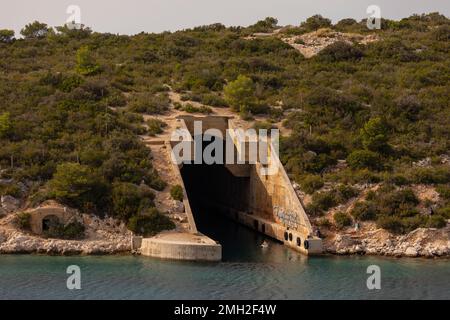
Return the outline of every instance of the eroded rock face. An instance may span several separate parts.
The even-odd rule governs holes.
[[[361,254],[415,257],[435,257],[450,256],[450,226],[442,229],[424,228],[420,228],[413,231],[406,235],[399,236],[393,235],[381,229],[365,234],[356,239],[346,234],[338,234],[330,239],[324,239],[325,251],[334,254]]]
[[[71,240],[47,239],[24,234],[19,231],[14,231],[8,236],[6,241],[0,242],[0,253],[8,254],[9,253],[36,253],[56,255],[93,254],[112,254],[130,251],[130,237],[121,235],[113,238],[115,239],[93,240],[79,240],[81,241]]]
[[[185,212],[185,208],[183,202],[175,200],[173,200],[171,207],[171,213],[183,213]]]
[[[20,206],[20,200],[8,195],[3,195],[5,196],[1,196],[0,198],[1,210],[2,208],[4,212],[9,213],[16,211]]]

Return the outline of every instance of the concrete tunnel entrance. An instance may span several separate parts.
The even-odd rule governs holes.
[[[257,140],[241,140],[237,137],[233,121],[226,117],[217,117],[211,116],[199,118],[187,116],[179,119],[180,128],[187,128],[190,133],[188,143],[191,152],[178,168],[183,182],[191,214],[199,232],[208,236],[226,246],[216,234],[209,232],[216,227],[220,234],[230,232],[226,229],[238,228],[239,224],[254,230],[247,232],[259,237],[258,241],[264,240],[264,235],[296,250],[308,254],[321,252],[321,240],[314,236],[310,222],[296,193],[271,143],[267,152],[269,160],[269,165],[260,161],[250,162],[246,157],[250,144]],[[224,157],[230,147],[228,139],[223,141],[224,134],[202,139],[210,133],[206,129],[231,130],[232,140],[231,146],[234,150],[235,161],[229,165],[224,159],[218,163],[208,164],[203,161],[195,163],[194,159],[199,160],[199,155],[193,156],[198,150],[195,146],[201,144],[200,149],[204,151],[203,155],[210,154],[205,150],[214,140],[214,148],[208,148],[208,152],[216,148],[218,138],[223,145]],[[238,154],[243,156],[246,160],[242,163],[237,162]],[[203,130],[197,130],[195,126],[199,121],[203,126]],[[270,172],[266,170],[269,166],[276,169]],[[172,147],[177,144],[177,140],[172,140]]]
[[[250,191],[250,178],[234,176],[227,168],[224,164],[198,164],[184,163],[180,170],[192,210],[195,218],[200,220],[201,225],[201,213],[206,212],[214,216],[220,214],[224,215],[228,214],[232,211],[248,211],[248,207]],[[209,143],[203,142],[203,150]]]
[[[225,260],[240,258],[244,259],[250,255],[254,255],[256,250],[265,238],[263,230],[257,228],[248,228],[238,223],[239,218],[237,212],[250,212],[249,204],[251,192],[250,176],[244,177],[234,176],[230,170],[223,164],[189,164],[185,163],[180,170],[192,211],[194,217],[199,231],[217,241],[222,245],[223,251],[222,255]]]
[[[168,177],[183,188],[183,200],[185,217],[175,231],[162,233],[150,238],[142,238],[141,253],[145,255],[171,259],[217,261],[239,254],[243,258],[261,250],[261,244],[265,238],[270,238],[288,247],[305,254],[320,254],[322,250],[321,239],[316,236],[306,213],[278,156],[277,142],[278,134],[268,136],[263,133],[258,134],[233,116],[204,116],[178,115],[170,124],[172,131],[156,140],[148,140],[148,145],[155,149],[159,146],[159,155],[163,157],[165,152],[171,166],[160,168],[168,173]],[[222,150],[227,161],[219,161],[214,153]]]

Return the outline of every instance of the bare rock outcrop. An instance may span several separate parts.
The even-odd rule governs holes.
[[[382,229],[378,229],[358,236],[349,234],[336,234],[325,239],[324,244],[326,252],[336,254],[361,254],[376,255],[418,257],[445,257],[450,256],[450,226],[442,229],[426,228],[419,228],[405,235],[394,235]]]

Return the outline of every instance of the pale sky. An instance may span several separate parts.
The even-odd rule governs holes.
[[[306,18],[317,13],[330,18],[334,21],[349,17],[359,20],[367,17],[366,8],[370,5],[378,5],[381,10],[381,16],[390,19],[397,19],[409,16],[415,13],[439,12],[450,17],[450,0],[444,0],[125,0],[3,0],[0,13],[0,29],[6,28],[16,30],[16,36],[24,25],[35,20],[41,21],[53,26],[64,24],[70,15],[65,12],[69,5],[78,5],[81,10],[81,23],[91,27],[94,31],[124,34],[135,34],[142,31],[149,32],[173,31],[191,27],[219,22],[228,26],[233,25],[248,26],[268,16],[277,17],[280,25],[297,25]]]

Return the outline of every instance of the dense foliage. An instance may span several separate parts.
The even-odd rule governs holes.
[[[449,165],[441,165],[439,156],[449,152],[450,134],[449,82],[450,22],[445,16],[434,14],[416,15],[397,21],[383,20],[382,30],[367,30],[364,21],[345,19],[334,25],[325,17],[313,16],[297,27],[281,30],[286,36],[308,32],[325,27],[343,32],[374,33],[381,39],[365,45],[336,42],[311,59],[306,59],[296,50],[276,37],[245,38],[253,32],[271,32],[277,28],[277,19],[269,18],[246,28],[215,24],[172,33],[126,35],[100,34],[83,27],[81,31],[59,26],[56,31],[42,23],[35,22],[25,26],[21,33],[25,39],[15,39],[10,30],[0,30],[0,165],[2,178],[32,184],[28,193],[38,200],[56,198],[86,210],[112,214],[127,220],[153,205],[151,192],[142,191],[141,184],[160,190],[165,186],[152,168],[150,151],[136,138],[148,128],[151,134],[160,134],[163,124],[151,119],[145,127],[140,113],[158,114],[171,107],[167,92],[171,88],[187,99],[215,106],[230,107],[248,120],[255,114],[266,114],[274,121],[282,120],[293,133],[281,140],[281,157],[291,175],[311,194],[327,182],[347,184],[378,182],[402,186],[414,183],[438,184],[448,187],[450,176]],[[343,200],[338,190],[329,195],[316,195],[313,209],[316,214]],[[430,156],[432,164],[428,168],[415,169],[411,163]],[[348,166],[340,170],[330,170],[340,160],[347,160]],[[439,204],[439,212],[449,212],[447,201]],[[207,108],[191,112],[211,112]],[[381,225],[393,225],[392,220]]]

